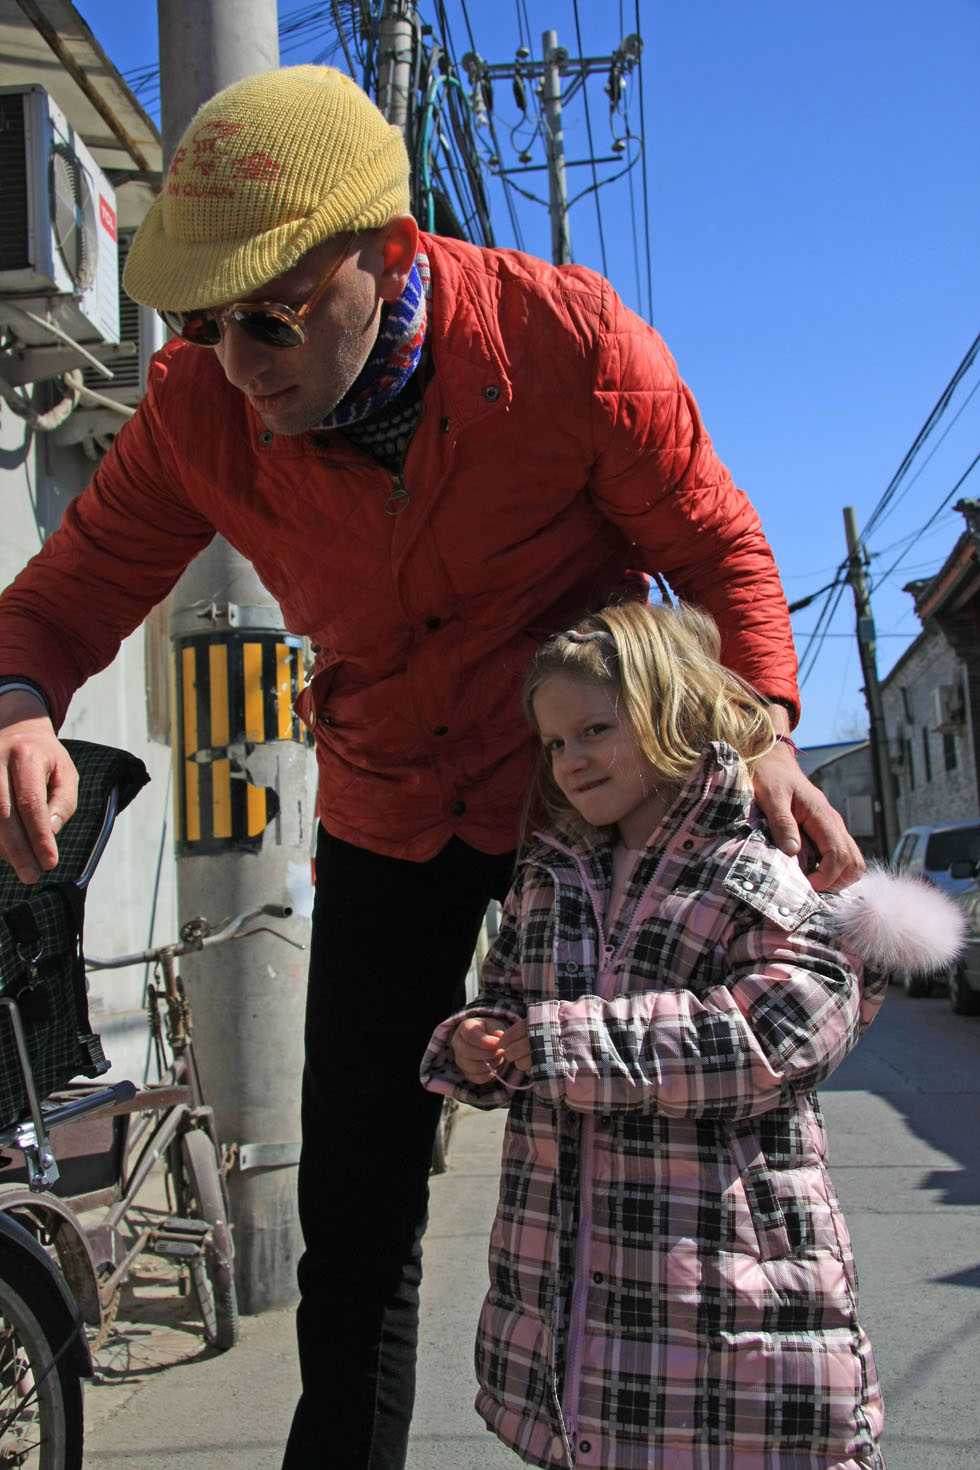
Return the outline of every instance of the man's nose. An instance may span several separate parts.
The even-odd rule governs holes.
[[[242,391],[259,386],[271,362],[273,350],[265,346],[252,337],[230,318],[226,318],[223,326],[222,339],[217,351],[226,379],[235,387]]]

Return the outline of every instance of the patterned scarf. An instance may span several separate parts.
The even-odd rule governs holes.
[[[420,362],[425,342],[428,317],[427,304],[431,295],[431,274],[427,255],[419,250],[403,294],[385,312],[376,342],[360,374],[337,407],[317,427],[322,430],[342,429],[380,411],[402,392]]]

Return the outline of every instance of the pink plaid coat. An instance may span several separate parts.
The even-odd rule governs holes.
[[[815,1088],[844,1058],[881,1006],[887,983],[841,949],[834,930],[834,902],[814,893],[798,866],[770,846],[757,820],[741,763],[730,747],[713,746],[646,848],[611,930],[604,920],[613,875],[606,839],[540,838],[524,857],[470,1014],[527,1019],[532,1055],[531,1089],[469,1085],[455,1066],[449,1045],[460,1014],[437,1028],[421,1067],[425,1086],[479,1107],[509,1106],[499,1203],[490,1244],[490,1288],[478,1323],[478,1412],[503,1441],[532,1466],[630,1470],[881,1470],[882,1407],[871,1348],[858,1322],[856,1277],[848,1233],[826,1166],[826,1141]]]

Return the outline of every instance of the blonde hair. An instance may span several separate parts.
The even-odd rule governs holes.
[[[532,728],[537,729],[533,698],[544,682],[558,673],[610,691],[633,731],[642,754],[667,785],[678,785],[690,774],[710,742],[723,741],[732,746],[748,767],[772,748],[776,735],[765,700],[744,680],[720,663],[721,638],[713,618],[688,604],[669,607],[627,601],[585,619],[575,628],[552,637],[538,649],[525,676],[522,708]],[[554,781],[546,751],[541,751],[534,803],[548,820],[577,823],[577,815]]]

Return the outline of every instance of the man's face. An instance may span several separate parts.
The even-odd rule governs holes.
[[[252,338],[234,321],[226,317],[221,341],[214,349],[229,382],[243,393],[268,429],[279,435],[298,435],[313,429],[338,405],[358,376],[377,338],[382,302],[398,297],[400,276],[393,278],[387,260],[387,230],[365,232],[352,242],[333,238],[314,248],[294,267],[242,300],[275,302],[299,309],[343,255],[344,259],[328,287],[304,322],[306,341],[298,347],[282,349],[264,345]]]

